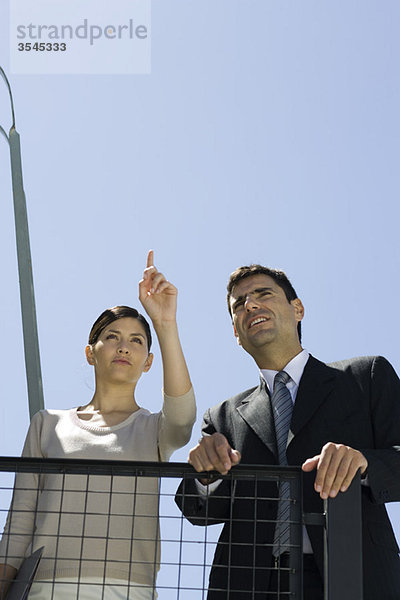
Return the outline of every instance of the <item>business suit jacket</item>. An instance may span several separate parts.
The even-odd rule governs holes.
[[[396,540],[384,506],[385,502],[400,500],[400,381],[390,364],[383,357],[361,357],[327,365],[310,356],[301,379],[293,411],[287,446],[288,465],[301,465],[306,459],[318,454],[327,442],[343,443],[361,451],[368,460],[368,486],[362,486],[364,600],[400,600],[400,565]],[[274,525],[277,503],[270,499],[278,496],[276,483],[254,484],[238,480],[232,499],[230,482],[226,480],[222,482],[214,496],[206,503],[197,496],[194,481],[187,480],[180,485],[176,500],[182,511],[192,523],[202,525],[206,522],[225,522],[215,554],[210,577],[208,600],[220,600],[228,598],[226,589],[235,590],[228,595],[231,600],[244,600],[251,597],[250,589],[258,592],[256,598],[267,599],[269,572],[264,568],[270,564]],[[242,464],[273,465],[278,463],[273,415],[263,379],[258,387],[246,391],[208,410],[204,416],[203,433],[209,435],[215,432],[223,433],[232,447],[240,451]],[[322,512],[322,501],[313,488],[315,472],[304,475],[303,507],[305,512]],[[321,527],[307,526],[318,568],[323,572],[323,535]],[[256,498],[255,502],[250,499],[253,494]],[[231,516],[233,525],[227,522]]]

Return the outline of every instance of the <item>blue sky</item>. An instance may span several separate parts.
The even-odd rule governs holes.
[[[90,326],[103,308],[117,304],[137,305],[137,286],[149,247],[155,249],[156,265],[179,287],[179,318],[182,340],[197,395],[199,418],[193,432],[192,446],[199,436],[201,415],[207,407],[258,383],[257,367],[235,343],[225,305],[225,285],[230,272],[240,264],[259,262],[286,270],[305,306],[304,346],[324,362],[365,354],[383,354],[400,373],[398,297],[400,293],[398,227],[399,217],[400,73],[399,2],[353,1],[344,2],[271,0],[152,0],[152,70],[150,75],[10,75],[22,145],[25,188],[27,197],[46,407],[61,408],[84,404],[91,398],[92,376],[83,352]],[[28,423],[8,151],[5,140],[0,142],[0,197],[1,313],[0,454],[19,455]],[[138,388],[138,402],[154,411],[159,410],[161,385],[160,357],[157,349],[155,363]],[[0,1],[0,62],[9,73],[9,3]],[[6,87],[0,89],[1,125],[10,127]],[[400,540],[400,510],[397,504],[390,507],[393,522]],[[174,460],[186,460],[188,447],[175,453]]]

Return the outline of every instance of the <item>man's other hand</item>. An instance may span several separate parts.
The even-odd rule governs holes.
[[[362,453],[348,446],[329,442],[323,446],[320,454],[306,460],[302,466],[303,471],[309,472],[317,468],[317,472],[314,484],[315,489],[322,499],[334,498],[339,491],[345,492],[348,488],[357,472],[361,469],[361,474],[365,473],[368,465],[368,461]]]

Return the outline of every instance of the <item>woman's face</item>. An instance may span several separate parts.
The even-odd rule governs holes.
[[[94,366],[97,380],[101,379],[113,383],[136,383],[143,372],[147,372],[151,367],[153,356],[148,350],[146,333],[142,324],[136,318],[124,317],[114,321],[102,331],[96,343],[86,347],[86,356],[89,363]]]

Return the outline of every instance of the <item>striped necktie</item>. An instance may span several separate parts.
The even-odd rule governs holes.
[[[286,448],[293,407],[291,395],[286,385],[290,381],[290,377],[286,372],[282,371],[276,374],[274,381],[274,387],[271,399],[275,424],[278,456],[280,465],[287,465]],[[289,551],[290,539],[290,486],[289,482],[281,482],[279,485],[279,496],[277,520],[274,539],[273,550],[274,556],[278,556],[284,552]]]

